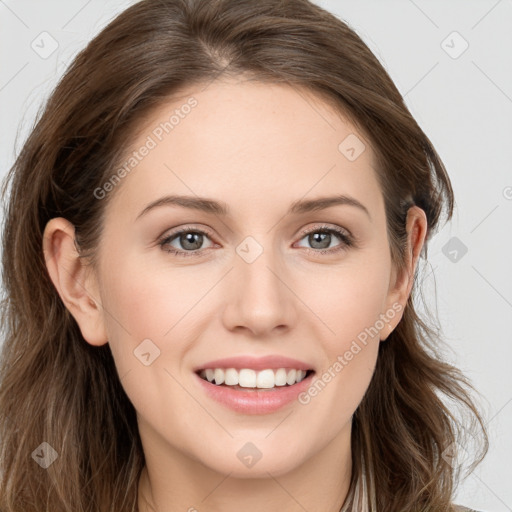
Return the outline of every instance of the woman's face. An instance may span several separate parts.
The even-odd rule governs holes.
[[[123,387],[137,412],[140,432],[146,453],[196,461],[211,469],[234,476],[253,477],[283,474],[333,447],[349,448],[351,419],[371,380],[381,339],[385,339],[400,320],[412,283],[396,279],[391,264],[383,197],[376,178],[374,154],[363,136],[318,98],[289,86],[229,81],[191,89],[147,119],[129,155],[119,184],[103,186],[113,196],[107,207],[99,254],[98,274],[88,285],[101,303],[97,318],[76,316],[85,338],[92,344],[109,343]],[[315,370],[301,383],[253,391],[250,377],[265,369],[276,370],[284,367],[286,378],[293,379],[291,368]],[[212,366],[259,371],[226,372],[243,380],[241,389],[206,382],[197,373]],[[252,361],[209,362],[230,357],[272,358],[258,366]],[[314,205],[312,201],[343,196],[351,200]],[[106,333],[103,342],[91,335],[92,331]],[[168,196],[188,198],[173,202],[164,200]],[[278,357],[293,358],[296,362],[278,361]]]

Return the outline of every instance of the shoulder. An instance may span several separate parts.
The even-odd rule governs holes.
[[[454,508],[456,512],[484,512],[482,511],[478,511],[474,509],[460,505],[454,505]]]

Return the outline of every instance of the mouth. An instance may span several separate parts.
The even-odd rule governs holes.
[[[316,372],[312,369],[302,369],[283,367],[281,368],[269,368],[261,370],[256,370],[249,368],[210,368],[200,369],[195,372],[200,378],[214,385],[241,391],[255,391],[274,390],[278,388],[290,388],[313,375]]]
[[[274,413],[284,407],[292,407],[300,394],[304,392],[311,386],[316,372],[305,363],[300,361],[278,356],[256,359],[250,357],[225,359],[203,363],[203,367],[196,367],[194,371],[199,387],[209,398],[239,414],[252,415],[264,415]]]

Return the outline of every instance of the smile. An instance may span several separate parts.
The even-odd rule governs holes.
[[[194,373],[202,394],[204,391],[206,397],[237,413],[248,415],[259,415],[270,414],[294,403],[298,404],[298,395],[307,390],[312,383],[315,374],[314,370],[297,370],[292,368],[266,369],[257,372],[252,369],[245,368],[238,370],[231,368],[223,369],[217,368],[209,368]],[[230,382],[235,382],[235,377],[239,381],[235,384],[226,384],[226,379]],[[263,383],[267,386],[261,389],[257,383]],[[282,384],[284,376],[286,374],[286,383]],[[218,376],[219,384],[215,383]]]
[[[291,386],[301,381],[314,371],[290,368],[266,369],[259,371],[253,369],[245,368],[240,370],[233,368],[210,368],[199,371],[199,376],[205,380],[216,385],[228,386],[234,389],[272,389],[276,387],[287,386]]]

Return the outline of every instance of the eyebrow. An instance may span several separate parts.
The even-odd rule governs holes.
[[[227,217],[230,213],[229,208],[226,203],[205,197],[174,195],[169,195],[160,198],[150,203],[141,211],[136,220],[145,215],[150,211],[158,207],[165,206],[177,206]],[[338,205],[347,205],[355,207],[366,213],[366,214],[372,222],[371,215],[366,207],[356,199],[347,195],[340,194],[337,195],[307,200],[299,200],[292,203],[287,214],[302,214],[325,209]]]

